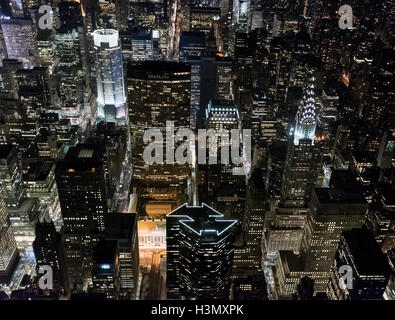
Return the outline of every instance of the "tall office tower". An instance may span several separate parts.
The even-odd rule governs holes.
[[[119,278],[120,286],[120,299],[129,300],[134,298],[137,293],[136,291],[138,283],[139,267],[139,251],[137,225],[137,219],[136,214],[115,213],[111,213],[106,216],[105,222],[106,234],[106,240],[116,240],[118,243]]]
[[[200,58],[200,109],[198,109],[198,117],[204,117],[205,107],[209,104],[210,100],[218,99],[219,100],[233,100],[232,95],[232,63],[229,58],[216,55],[214,57],[210,52],[208,54]],[[203,125],[197,121],[197,127]]]
[[[221,206],[219,199],[221,198],[236,197],[231,201],[239,201],[238,197],[245,198],[246,184],[244,175],[234,174],[235,170],[239,170],[243,164],[235,164],[230,159],[226,165],[222,156],[222,151],[211,150],[208,146],[207,158],[214,156],[216,151],[217,160],[216,164],[210,164],[209,161],[201,165],[199,170],[203,175],[203,180],[204,188],[202,188],[203,193],[202,197],[214,197],[215,207],[220,210]],[[231,130],[241,129],[241,122],[238,107],[233,100],[211,100],[208,105],[205,116],[206,124],[206,129],[223,130],[225,134],[224,138],[216,141],[219,150],[223,146],[232,148],[231,137]],[[242,204],[231,206],[235,211],[229,214],[237,219],[240,213],[239,211],[242,207]],[[243,149],[242,143],[240,139],[240,144],[235,147]],[[224,203],[225,207],[229,207]]]
[[[205,108],[211,99],[232,99],[232,63],[231,59],[220,54],[216,55],[212,50],[208,50],[205,41],[205,37],[203,32],[192,31],[194,32],[182,32],[180,39],[180,49],[179,54],[180,60],[191,64],[191,128],[195,129],[202,126],[200,119]]]
[[[18,84],[18,95],[24,109],[25,114],[29,119],[36,120],[40,115],[42,113],[46,111],[48,106],[51,104],[51,100],[49,84],[49,77],[48,68],[36,68],[26,70],[18,70],[15,75],[15,78]]]
[[[16,60],[11,59],[7,59],[3,61],[3,65],[0,69],[0,97],[3,99],[18,99],[18,85],[15,78],[15,73],[19,70],[23,68],[22,63]]]
[[[55,62],[55,34],[53,30],[49,30],[45,32],[44,31],[38,32],[36,40],[37,40],[37,47],[36,66],[41,67],[47,67],[49,70],[49,74],[53,74]]]
[[[132,163],[134,168],[133,177],[137,180],[148,183],[179,183],[187,179],[189,173],[189,169],[188,165],[168,164],[159,165],[155,164],[148,166],[143,159],[143,153],[146,146],[143,142],[143,135],[146,130],[152,128],[159,128],[165,137],[166,121],[174,121],[174,129],[176,133],[179,128],[189,128],[190,122],[190,101],[191,79],[190,67],[183,63],[157,62],[143,62],[135,65],[130,65],[127,76],[128,86],[128,94],[129,120],[131,135]],[[164,159],[163,162],[172,160],[170,159]]]
[[[94,138],[88,139],[88,141],[92,140],[94,142],[100,144],[104,147],[103,161],[106,174],[107,190],[108,198],[112,198],[118,188],[118,184],[123,183],[121,179],[124,161],[128,146],[128,128],[116,126],[116,124],[112,122],[101,122],[97,124],[93,133]]]
[[[321,160],[321,147],[319,143],[315,142],[316,116],[315,111],[315,103],[313,78],[310,82],[306,90],[296,115],[296,123],[293,135],[289,134],[289,143],[287,153],[286,163],[284,171],[282,186],[282,198],[286,206],[297,206],[304,205],[305,201],[309,199],[317,178]]]
[[[233,100],[213,100],[210,101],[206,110],[206,125],[207,129],[214,129],[218,130],[222,129],[226,130],[237,129],[240,127],[240,117],[238,108]]]
[[[154,39],[154,31],[146,28],[139,29],[134,29],[129,33],[131,48],[131,52],[130,57],[131,61],[141,61],[154,60],[155,46],[156,42]]]
[[[103,240],[98,242],[94,249],[92,271],[92,293],[102,293],[106,294],[107,299],[118,299],[120,287],[119,276],[120,270],[119,272],[120,265],[117,241],[115,240]]]
[[[62,27],[69,30],[76,29],[82,26],[83,23],[82,18],[81,6],[79,2],[71,1],[61,1],[58,5],[59,14],[60,22],[60,27]]]
[[[265,184],[266,186],[266,190],[272,199],[279,200],[281,199],[281,189],[282,179],[284,171],[286,158],[287,146],[286,142],[276,140],[271,144],[268,147],[269,150],[267,164],[267,171]]]
[[[232,277],[241,278],[245,278],[249,275],[254,276],[260,275],[263,276],[262,269],[262,244],[265,219],[265,212],[268,210],[266,202],[259,198],[263,189],[252,183],[250,188],[247,192],[246,210],[242,222],[242,240],[237,241],[242,245],[236,246],[234,256],[234,261]]]
[[[7,52],[8,58],[11,59],[17,59],[23,63],[24,68],[29,69],[34,66],[36,52],[35,33],[32,20],[29,18],[20,18],[15,17],[8,19],[0,19],[1,27]]]
[[[292,46],[288,39],[284,37],[275,37],[270,43],[270,51],[268,61],[268,76],[270,80],[269,88],[267,93],[268,97],[268,102],[271,107],[273,111],[278,111],[279,105],[285,101],[286,91],[289,84],[290,75],[291,69],[291,64],[293,52],[292,51]]]
[[[217,57],[216,80],[216,84],[215,99],[224,99],[228,100],[232,99],[232,65],[231,60],[223,58]]]
[[[48,215],[54,223],[57,228],[60,229],[62,222],[62,218],[59,203],[59,199],[57,187],[55,180],[55,164],[51,161],[43,161],[31,165],[27,173],[23,175],[23,183],[27,198],[38,198],[40,203],[40,209],[46,217]]]
[[[48,222],[44,221],[45,222],[37,222],[35,230],[36,237],[33,243],[33,249],[37,264],[36,267],[38,275],[41,266],[50,266],[52,269],[54,290],[58,291],[60,293],[64,293],[68,291],[68,287],[65,260],[65,254],[61,234],[56,232],[55,226],[52,221]]]
[[[2,121],[0,122],[1,130],[0,136],[0,140],[2,144],[17,144],[21,143],[22,139],[21,135],[24,129],[29,129],[25,126],[25,122],[21,104],[18,100],[13,99],[9,99],[5,100],[0,99],[0,112],[2,116]]]
[[[19,259],[19,256],[15,239],[4,199],[3,192],[3,187],[0,186],[0,283],[8,283],[17,264]]]
[[[296,254],[306,251],[307,246],[308,246],[305,234],[305,229],[307,218],[309,212],[309,208],[287,208],[279,207],[275,212],[273,217],[269,221],[269,227],[265,233],[265,243],[264,250],[267,255],[274,255],[281,251],[291,251]]]
[[[19,163],[16,146],[10,145],[0,145],[0,184],[3,189],[3,200],[6,204],[7,207],[13,207],[15,208],[19,206],[22,200],[23,192],[22,175],[22,171]]]
[[[135,28],[131,28],[126,31],[121,33],[120,36],[122,44],[122,51],[124,59],[129,62],[132,61],[144,61],[153,60],[156,52],[158,43],[155,40],[154,36],[155,32],[148,28],[137,27]]]
[[[96,57],[96,75],[97,91],[98,113],[99,118],[104,119],[108,122],[118,122],[125,121],[126,113],[126,101],[123,70],[122,53],[118,31],[111,29],[101,29],[95,31],[93,35]]]
[[[251,0],[234,0],[233,3],[233,10],[232,23],[233,25],[237,25],[239,31],[245,33],[249,32],[248,27],[248,23],[250,12]]]
[[[169,214],[166,219],[167,239],[167,299],[229,299],[230,279],[233,260],[235,226],[238,220],[226,220],[223,215],[206,205],[189,207],[185,204]]]
[[[372,234],[365,228],[361,228],[342,232],[339,244],[332,267],[332,275],[327,290],[328,297],[332,300],[382,300],[391,272],[388,260],[380,249]],[[352,269],[348,271],[352,277],[352,289],[342,289],[339,284],[343,281],[339,281],[344,272],[340,274],[339,269],[344,264]],[[344,281],[348,285],[347,281]]]
[[[264,143],[267,139],[263,133],[263,121],[270,120],[268,119],[273,119],[273,115],[268,105],[266,94],[255,93],[252,97],[251,114],[251,121],[252,139],[254,144],[259,144]]]
[[[377,165],[382,169],[390,169],[390,168],[395,166],[395,130],[390,130],[385,133],[384,134],[382,138],[377,157]]]
[[[370,91],[371,93],[370,100],[371,98],[371,103],[366,105],[365,109],[363,111],[363,115],[374,129],[382,131],[393,127],[389,127],[388,119],[389,112],[394,109],[394,90],[391,84],[391,67],[394,63],[393,51],[389,49],[383,49],[379,57],[375,60],[373,77]]]
[[[180,36],[179,51],[179,60],[182,62],[190,63],[191,67],[191,86],[190,119],[191,123],[190,125],[191,129],[195,130],[199,126],[197,122],[199,115],[201,103],[201,65],[202,57],[206,48],[205,45],[205,34],[202,32],[191,31],[193,32],[182,32]]]
[[[376,187],[373,194],[373,200],[366,220],[366,224],[374,236],[381,248],[383,252],[386,252],[395,246],[395,196],[394,198],[395,190],[393,185],[389,183],[379,183]]]
[[[77,29],[69,29],[65,27],[58,29],[55,36],[56,54],[58,61],[54,74],[59,77],[59,93],[61,101],[64,105],[71,104],[78,102],[82,99],[83,89],[82,91],[83,77],[80,43],[80,36]]]
[[[308,217],[307,236],[309,240],[309,248],[307,253],[305,270],[311,272],[315,281],[315,292],[325,292],[328,280],[330,276],[330,269],[338,244],[340,235],[343,231],[361,227],[365,220],[365,216],[368,211],[368,204],[360,191],[349,190],[345,184],[343,188],[315,188],[312,194],[312,198],[309,204],[310,210],[310,214]],[[317,273],[317,278],[314,277]]]
[[[188,62],[192,58],[201,57],[206,48],[205,45],[205,35],[203,32],[193,31],[185,31],[180,34],[179,53],[179,57],[180,61],[184,62]]]
[[[66,253],[66,260],[71,288],[79,291],[86,288],[91,273],[92,251],[99,238],[103,237],[105,228],[104,221],[104,216],[108,213],[106,184],[104,168],[102,160],[103,156],[99,146],[80,144],[69,149],[64,159],[58,162],[55,172],[56,181],[58,188],[59,197],[64,224],[64,238]]]
[[[323,146],[323,156],[325,157],[334,158],[334,152],[336,135],[335,128],[337,128],[336,122],[339,117],[338,113],[339,105],[339,95],[335,88],[327,85],[322,92],[322,96],[318,98],[317,105],[317,125],[321,130],[321,135],[320,139]]]

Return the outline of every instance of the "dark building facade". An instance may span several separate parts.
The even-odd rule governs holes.
[[[231,270],[233,261],[234,245],[234,227],[238,220],[227,220],[218,212],[206,205],[190,207],[185,204],[167,216],[167,285],[168,299],[229,299]]]
[[[365,228],[361,228],[343,232],[340,238],[340,242],[335,257],[334,263],[332,267],[332,275],[327,290],[329,299],[340,300],[382,300],[391,272],[387,259],[381,250],[370,231]],[[348,288],[344,289],[340,288],[339,268],[344,265],[350,267],[352,278],[352,288]]]
[[[75,147],[69,149],[64,160],[58,161],[55,173],[58,188],[59,198],[64,224],[64,239],[66,251],[68,274],[71,279],[71,288],[79,290],[85,288],[89,281],[90,275],[92,252],[95,244],[103,235],[105,226],[104,223],[104,216],[108,211],[105,175],[102,158],[103,156],[100,148],[93,145],[88,145],[80,144]]]
[[[61,234],[56,232],[55,226],[53,222],[48,222],[44,221],[43,223],[38,222],[35,229],[36,237],[33,243],[33,248],[37,264],[36,268],[39,275],[39,270],[41,266],[49,266],[52,268],[53,282],[53,289],[60,293],[66,293],[68,290],[68,281],[66,273],[65,256],[64,248],[61,236]]]
[[[92,293],[102,293],[106,294],[107,299],[118,299],[119,297],[120,286],[119,279],[119,267],[118,248],[118,244],[116,240],[102,240],[97,243],[93,253],[92,276]]]

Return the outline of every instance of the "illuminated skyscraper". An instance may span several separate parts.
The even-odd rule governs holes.
[[[238,220],[228,220],[220,213],[206,205],[189,207],[185,204],[167,215],[167,281],[168,299],[177,299],[182,297],[188,299],[229,299],[231,267],[233,263],[235,226]]]
[[[32,68],[34,65],[35,56],[36,52],[35,36],[32,19],[28,18],[21,18],[0,19],[2,31],[7,52],[9,59],[17,59],[22,62],[23,62],[24,68]]]
[[[316,124],[315,104],[314,91],[314,77],[306,90],[306,91],[296,116],[296,126],[294,136],[294,144],[297,145],[299,144],[299,140],[304,139],[309,139],[314,143]]]
[[[336,188],[315,188],[312,193],[311,200],[309,203],[310,213],[307,220],[308,228],[309,248],[307,253],[305,270],[312,273],[311,277],[315,280],[315,292],[325,292],[326,287],[330,274],[330,269],[338,244],[340,235],[343,231],[362,226],[368,209],[368,204],[360,191],[356,190]]]
[[[12,145],[0,145],[0,184],[3,189],[3,201],[6,203],[7,207],[18,207],[21,202],[22,198],[23,191],[22,178],[22,171],[19,165],[17,151],[16,147]]]
[[[80,44],[80,35],[78,29],[70,29],[66,27],[62,27],[57,31],[55,36],[56,54],[58,62],[55,68],[55,73],[59,78],[59,93],[61,101],[63,104],[79,102],[82,97],[83,89],[82,91],[83,75]]]
[[[6,206],[4,201],[2,188],[0,186],[0,283],[6,283],[8,282],[17,263],[18,259],[18,252],[15,239]]]
[[[27,117],[34,120],[38,118],[41,113],[45,111],[50,104],[51,98],[49,88],[49,74],[47,68],[40,68],[36,67],[28,70],[18,70],[15,75],[15,78],[18,84],[18,92],[19,98],[22,103],[23,109]]]
[[[122,53],[118,31],[110,29],[101,29],[95,31],[93,35],[96,54],[96,69],[97,89],[98,117],[110,122],[117,122],[125,119],[125,108],[126,98],[125,94],[123,70]]]
[[[305,91],[305,94],[297,111],[295,131],[288,136],[289,142],[285,167],[282,184],[282,199],[285,203],[285,206],[299,207],[304,205],[305,201],[309,199],[318,175],[319,166],[322,156],[321,145],[315,142],[316,119],[315,110],[314,87],[314,78],[311,79]]]
[[[152,165],[148,166],[143,159],[143,153],[146,145],[143,141],[143,135],[146,130],[152,128],[158,128],[162,130],[162,134],[165,135],[167,121],[174,121],[174,129],[176,133],[179,128],[189,128],[190,122],[190,101],[191,79],[190,66],[183,63],[157,62],[152,61],[135,64],[129,66],[127,79],[128,83],[128,100],[132,150],[132,162],[134,169],[133,175],[136,180],[147,182],[177,183],[185,180],[188,176],[189,170],[187,165],[167,164]]]

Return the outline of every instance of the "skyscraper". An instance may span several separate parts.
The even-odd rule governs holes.
[[[19,257],[15,239],[5,203],[4,201],[2,188],[0,186],[0,283],[7,283],[11,276],[18,261]]]
[[[189,169],[187,165],[158,165],[156,164],[149,166],[143,160],[144,145],[143,140],[143,135],[146,130],[151,128],[160,129],[164,137],[166,130],[166,121],[174,121],[174,129],[176,133],[179,128],[189,128],[190,124],[190,88],[191,78],[190,68],[186,63],[156,62],[152,62],[144,62],[137,64],[129,65],[127,78],[128,84],[128,101],[131,136],[131,140],[133,172],[133,177],[138,180],[148,183],[177,183],[183,181],[188,177]]]
[[[296,117],[296,123],[294,131],[288,136],[289,142],[282,184],[282,199],[286,206],[303,206],[305,201],[309,199],[317,178],[322,155],[320,144],[315,142],[316,117],[315,110],[314,85],[314,77],[312,77],[308,84],[303,98],[299,106]]]
[[[16,147],[12,145],[0,145],[0,184],[3,189],[3,199],[8,207],[18,207],[21,202],[23,193],[22,176],[22,172],[21,168],[19,164],[17,152]]]
[[[185,204],[167,215],[167,281],[168,299],[184,298],[189,299],[229,299],[230,278],[233,261],[235,226],[238,220],[228,220],[220,213],[206,205],[190,207]]]
[[[43,161],[36,164],[32,164],[27,173],[23,175],[23,184],[25,189],[26,197],[31,198],[38,198],[40,203],[40,210],[51,218],[57,228],[61,228],[62,220],[59,203],[59,199],[57,187],[55,180],[55,164],[51,161]]]
[[[314,144],[316,125],[315,100],[314,89],[314,77],[313,77],[305,90],[305,94],[296,114],[296,123],[294,135],[294,144],[298,146],[300,139],[307,139],[311,140],[311,144]]]
[[[51,103],[51,99],[49,87],[49,77],[48,68],[40,68],[36,67],[28,70],[18,70],[15,75],[15,79],[18,84],[18,92],[19,98],[22,103],[24,112],[28,118],[33,119],[37,119],[42,112],[44,112]]]
[[[79,29],[71,29],[63,25],[56,33],[55,37],[56,55],[58,62],[55,68],[55,73],[59,78],[59,95],[62,103],[65,104],[78,102],[82,97],[83,89],[82,91],[83,75],[82,62],[81,57],[80,38]]]
[[[119,269],[118,246],[116,240],[103,240],[98,242],[94,250],[93,254],[92,277],[92,289],[93,293],[105,293],[108,299],[117,299],[119,294],[120,287],[119,276]]]
[[[7,53],[9,59],[17,59],[22,62],[24,67],[29,69],[33,67],[34,65],[36,50],[36,43],[34,42],[35,36],[32,19],[30,18],[13,17],[9,19],[1,19],[0,21]]]
[[[122,53],[118,31],[111,29],[101,29],[95,31],[93,34],[96,57],[96,75],[97,91],[98,113],[99,118],[105,119],[106,121],[115,122],[125,120],[125,108],[126,100],[124,82],[123,68]]]
[[[101,150],[98,146],[81,144],[69,149],[64,160],[58,162],[55,173],[64,225],[64,237],[68,274],[71,280],[70,284],[72,288],[78,290],[85,289],[90,277],[92,258],[92,251],[96,243],[104,234],[104,215],[108,212],[107,201],[107,195],[104,169],[102,159],[103,156]]]
[[[136,290],[138,286],[139,268],[139,248],[137,232],[137,218],[136,214],[112,213],[106,216],[105,220],[106,236],[106,240],[116,240],[118,243],[119,278],[119,287],[120,299],[124,299],[127,300],[133,298],[136,293]]]
[[[391,272],[388,260],[380,249],[372,234],[365,228],[343,231],[332,268],[332,274],[327,291],[330,299],[339,300],[382,300]],[[351,283],[344,282],[349,288],[342,289],[339,284],[341,283],[339,277],[341,276],[339,268],[344,265],[349,266],[352,280]]]
[[[310,209],[310,213],[307,220],[307,237],[309,240],[309,246],[306,261],[305,270],[312,273],[312,277],[315,281],[315,292],[325,292],[326,287],[330,274],[330,269],[338,244],[340,235],[343,231],[361,227],[363,225],[368,209],[368,205],[360,190],[352,190],[344,186],[344,188],[316,188],[313,190],[311,200],[309,204]]]
[[[36,268],[38,272],[41,266],[49,266],[52,268],[54,289],[61,293],[68,290],[68,284],[66,274],[66,270],[64,249],[62,241],[61,234],[57,233],[53,222],[48,222],[44,221],[43,223],[38,222],[35,229],[36,237],[33,243],[34,252],[37,263]]]

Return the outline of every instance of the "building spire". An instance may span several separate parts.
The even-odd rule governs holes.
[[[296,125],[294,139],[294,144],[298,145],[300,139],[310,139],[314,143],[316,124],[315,102],[314,93],[314,85],[315,77],[310,77],[308,85],[305,91],[304,96],[301,102],[296,115]]]
[[[303,14],[303,17],[307,17],[307,12],[308,4],[308,0],[306,0],[305,3]]]

